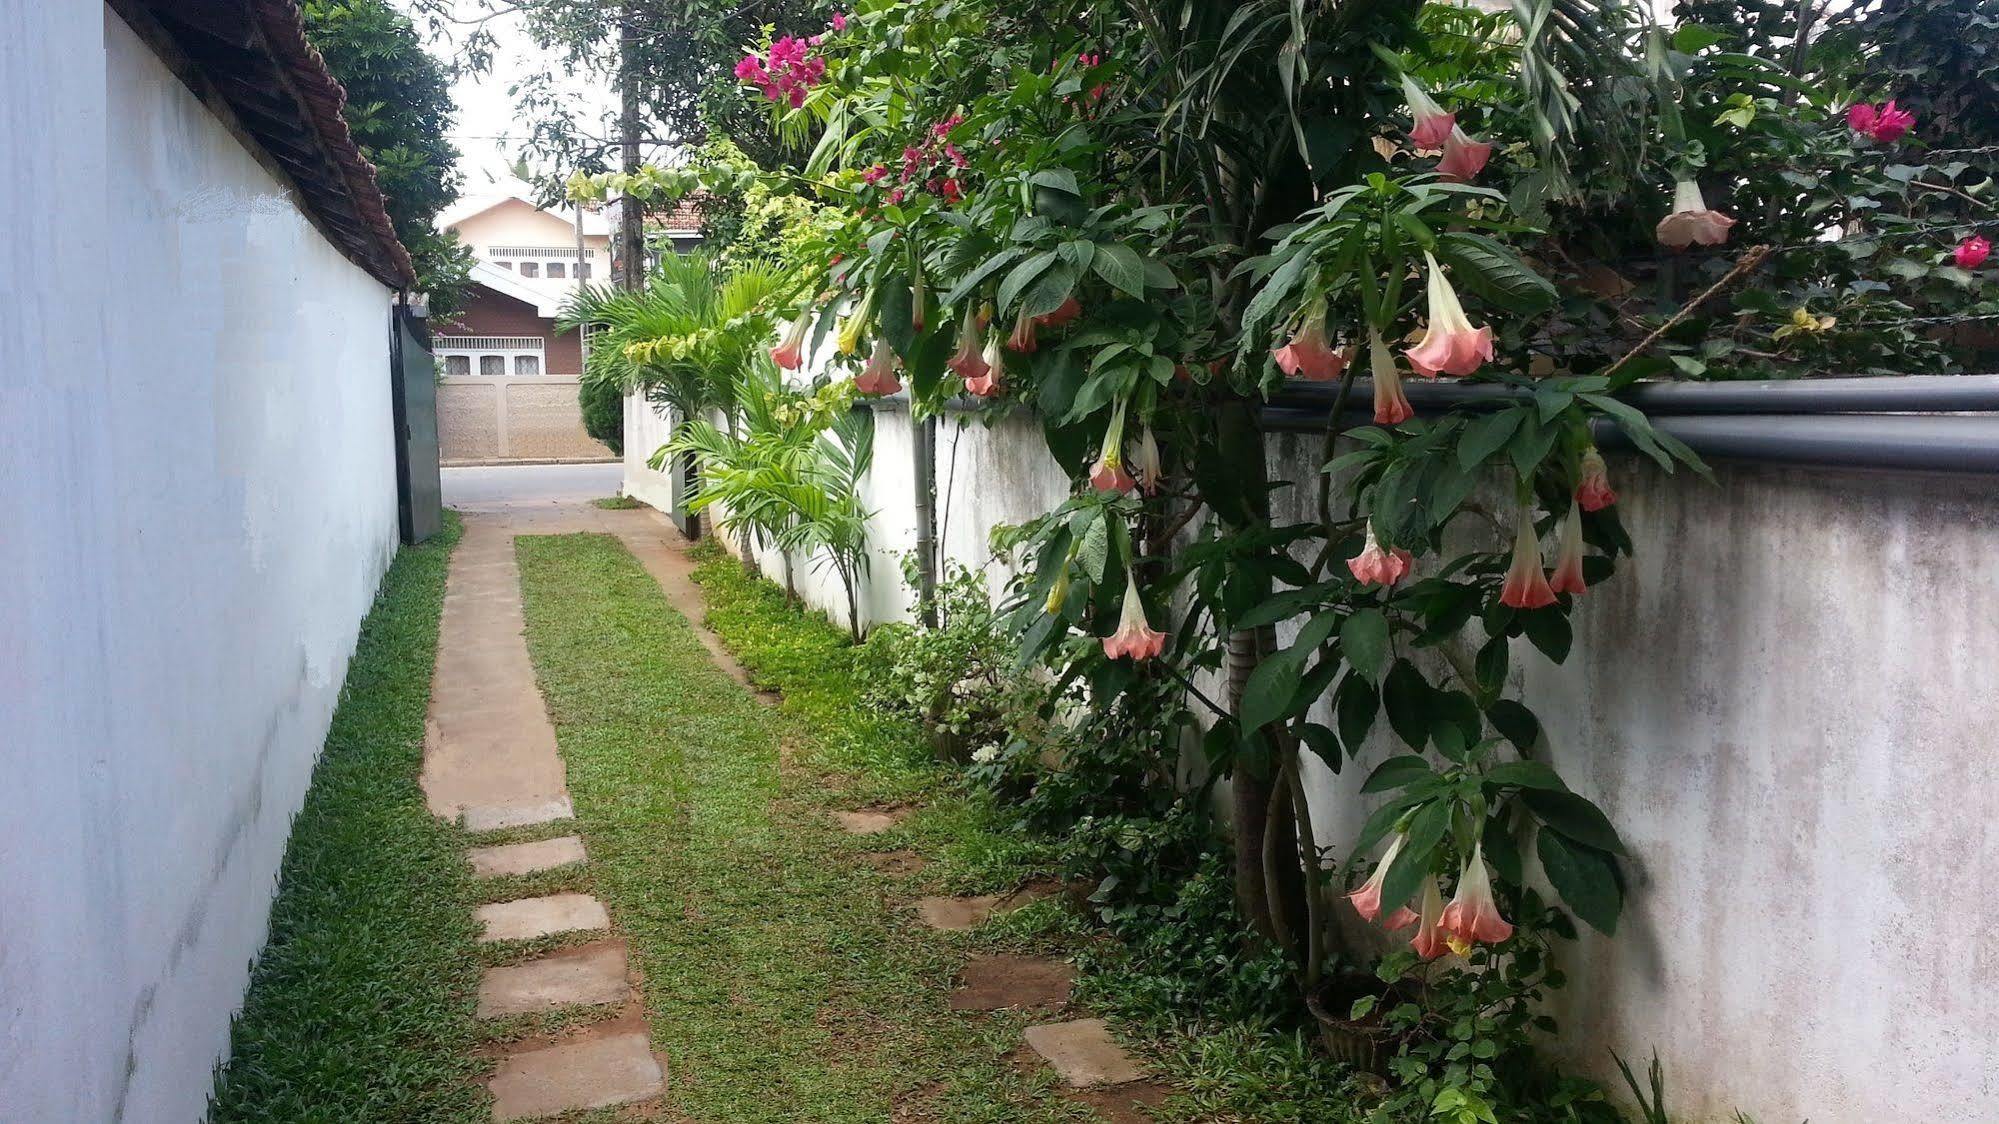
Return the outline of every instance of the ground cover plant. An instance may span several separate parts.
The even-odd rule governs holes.
[[[453,516],[441,536],[399,552],[365,621],[306,802],[294,822],[271,912],[269,942],[257,961],[242,1011],[232,1029],[230,1060],[219,1074],[210,1117],[216,1121],[405,1120],[478,1122],[491,1117],[486,1098],[475,1082],[486,1066],[474,1053],[482,1035],[473,1018],[479,975],[469,870],[462,859],[462,833],[431,816],[418,783],[448,557],[459,533]]]

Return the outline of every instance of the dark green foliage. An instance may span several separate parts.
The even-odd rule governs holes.
[[[607,446],[613,454],[622,456],[625,399],[623,391],[617,384],[604,380],[586,380],[580,382],[578,394],[583,424],[588,435]]]
[[[473,1053],[478,1040],[473,1010],[480,976],[470,883],[459,832],[430,815],[418,783],[448,554],[459,533],[453,516],[442,536],[399,553],[367,618],[304,806],[294,822],[270,919],[270,938],[253,971],[249,992],[232,1032],[231,1059],[219,1075],[211,1119],[218,1124],[284,1121],[409,1121],[478,1123],[490,1118],[485,1098],[474,1082],[485,1066]]]
[[[431,316],[441,318],[460,307],[471,257],[454,234],[437,231],[435,215],[457,198],[462,179],[453,167],[459,153],[446,137],[455,113],[446,66],[426,52],[411,21],[384,0],[305,0],[302,7],[307,37],[348,92],[344,115],[361,152],[374,164],[396,234],[411,256],[420,290],[428,293]]]

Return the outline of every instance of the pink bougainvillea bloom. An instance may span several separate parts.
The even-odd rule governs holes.
[[[1606,464],[1596,448],[1592,446],[1584,452],[1581,462],[1581,479],[1574,495],[1584,511],[1595,512],[1613,504],[1618,499],[1608,482]]]
[[[1418,918],[1419,928],[1409,944],[1423,960],[1433,960],[1443,955],[1447,948],[1447,941],[1441,927],[1444,903],[1434,875],[1426,875],[1420,893]]]
[[[1493,147],[1491,143],[1474,140],[1461,128],[1453,127],[1443,146],[1443,154],[1438,165],[1439,175],[1457,182],[1469,182],[1477,177],[1488,161]]]
[[[751,54],[742,58],[736,66],[734,73],[740,81],[762,85],[769,81],[761,60],[758,56]]]
[[[1140,436],[1132,452],[1131,458],[1135,479],[1146,496],[1158,495],[1163,478],[1163,465],[1153,430],[1149,424],[1142,427]]]
[[[1433,150],[1443,147],[1455,128],[1455,115],[1444,111],[1412,77],[1405,73],[1400,80],[1413,121],[1409,139],[1418,149]]]
[[[1511,563],[1503,584],[1500,602],[1515,609],[1538,609],[1555,603],[1556,597],[1542,569],[1539,542],[1533,527],[1530,508],[1523,506],[1520,513]]]
[[[1374,420],[1379,425],[1398,425],[1414,415],[1402,386],[1400,374],[1389,348],[1377,329],[1369,328],[1370,369],[1373,387]]]
[[[794,320],[777,346],[770,349],[771,358],[781,368],[787,370],[797,370],[802,363],[804,342],[811,323],[810,310],[801,310],[799,316]]]
[[[861,373],[854,378],[855,388],[862,394],[876,396],[892,395],[901,391],[902,387],[895,373],[900,364],[900,359],[884,340],[878,339],[868,362]]]
[[[1061,327],[1077,319],[1083,311],[1081,304],[1073,295],[1063,301],[1058,307],[1050,312],[1033,318],[1038,326],[1048,328]]]
[[[1007,346],[1012,350],[1023,354],[1036,352],[1038,346],[1035,319],[1027,315],[1024,302],[1007,341]]]
[[[1893,99],[1879,107],[1864,103],[1858,103],[1850,107],[1847,116],[1848,124],[1853,131],[1881,143],[1892,143],[1905,135],[1915,122],[1915,114],[1898,107]]]
[[[847,27],[847,18],[843,12],[836,11],[831,14],[830,21],[830,26],[836,31],[844,31]]]
[[[1558,537],[1558,551],[1554,569],[1549,584],[1554,593],[1581,594],[1587,590],[1582,568],[1584,548],[1580,511],[1577,503],[1573,500]]]
[[[1453,948],[1461,954],[1469,949],[1473,942],[1499,944],[1513,935],[1514,927],[1501,916],[1493,896],[1489,875],[1482,854],[1482,844],[1475,844],[1472,856],[1461,874],[1454,899],[1442,910],[1439,926]]]
[[[995,336],[987,341],[982,358],[983,371],[979,374],[964,379],[967,391],[981,398],[989,398],[999,395],[1004,389],[1004,361],[999,338]]]
[[[1127,570],[1127,587],[1122,604],[1119,628],[1112,636],[1102,638],[1104,652],[1108,658],[1129,658],[1137,662],[1156,657],[1164,651],[1165,635],[1149,626],[1133,573]]]
[[[946,365],[969,386],[972,380],[985,377],[987,373],[987,364],[981,354],[981,334],[982,326],[969,304],[962,318],[957,348]]]
[[[1973,236],[1962,241],[1953,251],[1953,261],[1958,267],[1969,270],[1977,268],[1989,258],[1991,251],[1991,243],[1983,236]]]
[[[878,183],[887,177],[888,173],[886,167],[880,164],[875,164],[862,173],[862,179],[866,184],[873,185]]]
[[[1346,896],[1355,910],[1363,919],[1372,922],[1380,913],[1382,886],[1390,867],[1406,842],[1406,833],[1397,833],[1368,880],[1357,890]]]
[[[1355,578],[1364,585],[1378,585],[1385,588],[1392,587],[1410,572],[1414,560],[1408,550],[1398,548],[1390,550],[1381,547],[1371,520],[1366,529],[1363,550],[1357,555],[1347,560],[1347,567]]]
[[[1328,381],[1339,377],[1346,365],[1346,358],[1331,346],[1325,331],[1327,308],[1325,299],[1321,296],[1312,305],[1290,341],[1283,346],[1272,350],[1272,355],[1279,368],[1288,376],[1311,381]]]
[[[1426,251],[1425,259],[1429,269],[1427,331],[1421,342],[1404,352],[1416,372],[1427,377],[1448,374],[1461,377],[1472,374],[1484,363],[1492,359],[1494,353],[1491,326],[1472,327],[1455,292],[1433,256]]]
[[[1673,210],[1658,223],[1655,232],[1658,241],[1669,248],[1682,249],[1695,243],[1711,246],[1723,243],[1736,220],[1726,214],[1708,208],[1697,183],[1690,180],[1680,180],[1676,182]]]

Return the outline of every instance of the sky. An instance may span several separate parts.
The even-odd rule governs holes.
[[[460,74],[451,85],[457,106],[457,118],[448,136],[461,153],[459,169],[466,178],[465,193],[478,194],[504,175],[518,153],[524,136],[516,116],[515,99],[508,88],[526,76],[555,69],[558,64],[546,53],[538,50],[522,29],[519,14],[499,14],[484,25],[497,41],[490,72]],[[609,89],[593,76],[580,76],[563,84],[568,94],[587,111],[580,116],[592,120],[610,111],[615,103]],[[459,25],[448,29],[449,40],[427,39],[426,48],[448,63],[454,61],[467,26]],[[482,0],[448,0],[458,20],[472,20],[490,11]],[[428,29],[417,0],[395,0],[396,5],[417,20],[420,29]]]

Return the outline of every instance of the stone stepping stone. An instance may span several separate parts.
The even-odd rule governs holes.
[[[995,895],[981,895],[972,897],[927,897],[919,899],[914,903],[919,918],[931,928],[944,931],[960,931],[972,929],[986,920],[992,913],[999,900]]]
[[[461,826],[468,832],[481,832],[533,825],[574,818],[573,806],[569,797],[565,795],[556,798],[517,802],[466,806],[461,813]]]
[[[893,828],[908,814],[907,810],[865,810],[835,812],[835,818],[846,833],[857,835],[869,835],[883,833]]]
[[[1138,1065],[1110,1036],[1106,1023],[1101,1019],[1081,1019],[1067,1022],[1029,1026],[1024,1033],[1027,1044],[1050,1064],[1064,1083],[1074,1088],[1117,1085],[1140,1080],[1145,1075]]]
[[[592,896],[574,892],[484,905],[476,911],[475,918],[485,926],[481,941],[524,940],[571,931],[607,929],[609,918],[603,905]]]
[[[663,1087],[663,1073],[650,1048],[649,1036],[640,1030],[591,1036],[549,1047],[506,1055],[487,1085],[494,1098],[493,1117],[500,1122],[529,1119],[632,1102],[660,1095]]]
[[[563,836],[545,840],[504,845],[473,848],[468,853],[475,877],[482,878],[529,874],[583,862],[587,857],[582,840],[576,836]]]
[[[974,957],[962,970],[959,984],[949,997],[948,1004],[952,1010],[988,1011],[1012,1008],[1041,1007],[1060,1008],[1068,1003],[1076,971],[1071,964],[1046,958],[999,954]]]
[[[477,1010],[478,1017],[489,1018],[551,1010],[569,1005],[622,1003],[628,996],[626,949],[622,943],[612,943],[587,949],[555,954],[520,964],[489,968],[482,979]]]
[[[928,866],[928,860],[917,852],[910,850],[898,850],[894,851],[869,853],[861,856],[862,861],[876,871],[889,874],[911,874],[919,872]]]

